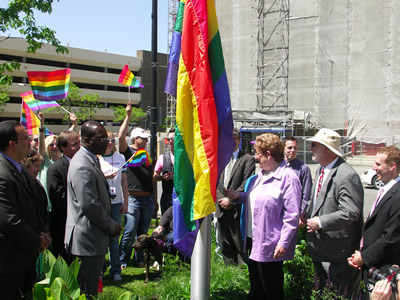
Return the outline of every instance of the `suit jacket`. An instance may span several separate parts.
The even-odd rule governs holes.
[[[318,184],[318,180],[321,168],[317,170],[310,200],[306,213],[307,218],[319,217],[322,227],[320,230],[308,234],[308,246],[310,255],[314,261],[321,262],[343,262],[349,257],[358,249],[363,225],[363,203],[364,193],[360,178],[354,169],[341,158],[339,158],[325,179],[314,205],[314,197]]]
[[[32,188],[34,184],[33,180],[25,167],[22,167],[22,173],[20,174],[13,164],[0,154],[0,274],[11,274],[27,272],[35,266],[36,255],[41,243],[39,232],[40,218],[37,204],[38,200],[35,190]]]
[[[227,189],[233,189],[239,192],[243,192],[244,190],[247,179],[253,175],[255,171],[255,161],[253,157],[240,149],[235,163],[232,168],[231,173],[231,177],[228,184]],[[217,200],[225,197],[223,193],[224,189],[224,184],[225,172],[222,172],[217,189]],[[217,218],[221,218],[225,210],[216,203],[216,212],[215,214]]]
[[[118,224],[110,217],[111,206],[108,183],[101,170],[99,165],[87,150],[83,146],[71,159],[67,179],[67,207],[67,218],[65,234],[65,243],[68,251],[77,256],[96,256],[105,255],[108,247],[109,235],[112,234]]]
[[[65,227],[67,215],[67,177],[69,165],[68,159],[64,156],[63,156],[49,167],[47,174],[47,190],[48,196],[52,206],[52,210],[50,213],[50,228],[52,237],[62,237],[62,240],[64,240]]]
[[[362,257],[367,269],[373,266],[379,268],[388,264],[392,265],[395,264],[400,265],[400,182],[398,182],[384,195],[371,215],[367,219],[364,226]]]

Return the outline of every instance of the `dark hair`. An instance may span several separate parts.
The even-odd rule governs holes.
[[[23,126],[18,121],[12,120],[5,120],[7,121],[0,122],[0,151],[4,151],[7,149],[9,142],[14,140],[14,141],[18,139],[18,135],[15,128],[19,126]]]
[[[241,138],[241,133],[239,129],[235,128],[233,130],[233,136],[239,139]]]
[[[284,137],[283,142],[284,146],[286,146],[286,142],[289,141],[297,142],[295,143],[298,144],[298,142],[296,138],[292,136],[285,136],[285,139]]]
[[[84,123],[81,127],[81,137],[83,138],[87,138],[91,139],[96,133],[95,134],[95,129],[100,126],[101,127],[103,127],[104,126],[100,123],[96,121],[91,120]]]
[[[68,145],[69,140],[80,136],[76,132],[72,131],[64,130],[66,131],[62,131],[58,136],[57,142],[56,144],[61,153],[62,151],[62,147],[67,147]]]
[[[175,128],[171,128],[168,132],[168,134],[171,133],[175,133]]]

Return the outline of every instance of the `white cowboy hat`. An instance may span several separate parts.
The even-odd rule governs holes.
[[[341,138],[339,134],[331,129],[323,128],[318,131],[318,132],[314,137],[307,139],[307,141],[316,142],[321,144],[325,146],[334,153],[341,157],[345,155],[344,154],[340,147],[340,142]]]

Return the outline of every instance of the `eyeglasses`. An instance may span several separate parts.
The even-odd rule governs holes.
[[[101,142],[108,142],[108,137],[94,137],[91,139]]]
[[[50,146],[48,147],[56,147],[58,146],[54,143],[52,143],[48,145]]]
[[[113,138],[111,139],[107,139],[107,142],[110,143],[115,143],[115,139]]]
[[[174,141],[174,138],[166,138],[167,141]]]
[[[138,137],[145,141],[148,141],[148,138]]]
[[[311,147],[315,147],[318,146],[318,143],[314,143],[314,141],[311,145]]]
[[[255,158],[257,158],[264,155],[263,153],[257,153],[257,151],[254,155]]]
[[[26,140],[31,140],[31,136],[27,135],[25,137],[16,139],[13,141]]]

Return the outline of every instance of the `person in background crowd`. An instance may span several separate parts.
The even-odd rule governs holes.
[[[128,211],[125,215],[125,228],[120,243],[120,252],[121,268],[125,269],[132,253],[132,247],[135,237],[148,232],[153,212],[158,210],[158,204],[155,196],[153,198],[153,169],[151,165],[147,166],[144,161],[139,167],[127,167],[128,191]],[[128,146],[126,139],[130,117],[132,113],[132,107],[130,101],[126,107],[127,114],[121,126],[118,134],[119,144],[119,152],[123,154],[126,162],[138,149],[145,149],[150,135],[143,129],[138,127],[132,130],[130,137],[132,145]],[[135,253],[136,259],[136,265],[143,268],[143,252],[139,252]]]
[[[285,160],[288,166],[295,171],[299,178],[302,186],[302,200],[301,205],[299,225],[304,226],[306,222],[304,218],[305,214],[305,209],[307,205],[311,195],[312,182],[312,178],[310,168],[303,162],[297,158],[297,154],[298,146],[297,139],[293,137],[285,137],[283,143],[285,148],[284,149]]]
[[[162,181],[162,193],[160,201],[161,209],[162,216],[168,208],[172,205],[173,181],[174,163],[174,146],[175,130],[171,129],[168,133],[167,137],[168,147],[164,154],[160,155],[156,163],[154,170],[153,178],[157,181]]]
[[[215,216],[218,220],[219,236],[219,243],[224,261],[227,264],[241,265],[246,263],[247,259],[243,246],[243,241],[240,230],[241,203],[238,205],[233,201],[224,195],[227,189],[235,190],[238,192],[243,192],[247,179],[254,175],[255,169],[255,161],[252,156],[239,149],[239,145],[241,140],[241,132],[236,128],[233,129],[233,139],[235,143],[231,159],[221,175],[217,189],[217,199]]]
[[[27,156],[22,162],[22,163],[26,168],[31,176],[34,184],[33,187],[38,197],[38,205],[40,221],[40,231],[51,235],[49,231],[48,219],[47,208],[48,202],[46,192],[44,188],[41,184],[37,177],[40,170],[40,166],[43,160],[40,154],[36,150],[32,150]],[[42,267],[43,259],[43,254],[39,253],[36,263],[36,271],[37,281],[41,280],[45,278],[45,274]]]
[[[319,281],[318,290],[324,289],[327,284],[332,284],[338,294],[346,298],[357,298],[361,276],[360,272],[348,265],[347,259],[359,246],[363,224],[363,207],[364,191],[358,173],[342,159],[343,153],[340,147],[340,135],[331,129],[322,128],[313,138],[307,139],[312,142],[311,148],[313,160],[321,165],[316,174],[310,202],[306,209],[308,240],[308,249],[314,264],[317,277]]]
[[[53,239],[52,246],[52,252],[55,257],[62,256],[68,265],[73,262],[73,258],[66,253],[64,245],[64,238],[67,215],[67,177],[70,161],[78,150],[80,149],[80,137],[75,131],[62,131],[58,137],[57,142],[57,147],[62,154],[62,157],[49,166],[47,173],[47,194],[52,207],[50,214],[50,220],[49,225],[51,234]]]
[[[71,160],[68,173],[67,184],[68,188],[67,193],[67,218],[65,234],[65,241],[67,252],[79,257],[81,261],[78,277],[81,292],[91,297],[96,296],[99,279],[104,262],[105,255],[107,252],[109,240],[109,236],[115,237],[119,235],[121,230],[121,226],[111,218],[111,203],[108,183],[101,170],[97,155],[104,155],[107,145],[107,132],[103,125],[95,121],[88,121],[83,124],[81,128],[81,147]]]
[[[112,132],[107,131],[108,144],[105,153],[99,159],[102,172],[103,172],[108,182],[111,201],[111,218],[121,226],[121,215],[127,213],[128,201],[128,186],[126,174],[126,169],[121,168],[125,162],[124,156],[117,152],[115,144],[115,139]],[[110,264],[111,262],[110,275],[114,281],[122,281],[121,272],[121,266],[119,248],[119,236],[115,237],[110,237],[109,242]],[[105,262],[103,269],[103,273],[106,273],[107,266]]]
[[[37,253],[48,247],[51,242],[50,236],[40,231],[39,200],[35,190],[33,180],[27,169],[20,163],[30,152],[30,138],[25,128],[18,121],[2,121],[0,125],[0,255],[0,285],[1,297],[9,300],[20,299],[24,297],[32,297],[32,289],[35,278],[35,264]]]
[[[294,257],[301,201],[301,184],[295,172],[286,166],[284,159],[284,146],[276,135],[269,133],[257,136],[254,146],[256,152],[255,157],[259,163],[261,171],[248,180],[245,191],[240,193],[234,190],[228,190],[227,196],[233,199],[239,199],[238,203],[245,203],[245,231],[246,235],[245,246],[250,255],[248,265],[251,289],[247,299],[268,299],[275,300],[284,299],[283,283],[284,285],[283,261],[290,260]]]

